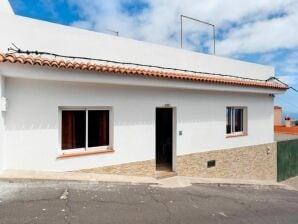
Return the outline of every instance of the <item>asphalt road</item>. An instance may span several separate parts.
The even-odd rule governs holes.
[[[85,183],[48,182],[37,183],[12,183],[0,182],[0,224],[22,223],[33,224],[37,223],[48,224],[68,223],[75,224],[130,223],[163,223],[236,224],[259,224],[272,224],[276,223],[287,224],[298,224],[298,191],[292,191],[270,187],[225,186],[211,185],[194,185],[190,187],[174,189],[161,188],[147,185],[114,184],[106,183],[89,184]]]

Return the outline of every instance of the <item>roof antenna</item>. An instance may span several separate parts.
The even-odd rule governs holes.
[[[9,47],[8,50],[9,51],[11,51],[15,53],[20,53],[21,51],[21,49],[17,47],[14,43],[11,43],[13,47]]]
[[[181,48],[183,48],[183,18],[198,22],[212,27],[213,29],[213,44],[214,56],[216,52],[215,43],[216,45],[215,40],[216,40],[215,33],[215,25],[204,21],[200,20],[190,17],[184,15],[180,15],[181,31]]]

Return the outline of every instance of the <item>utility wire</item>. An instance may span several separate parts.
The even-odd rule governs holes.
[[[11,51],[15,53],[24,54],[31,55],[29,54],[42,55],[47,55],[57,57],[72,59],[79,59],[84,60],[97,61],[111,63],[125,65],[131,65],[143,67],[158,68],[158,69],[169,70],[185,72],[188,72],[198,74],[202,74],[218,76],[225,77],[241,79],[253,81],[257,81],[266,82],[273,80],[275,80],[286,86],[294,91],[298,93],[298,90],[275,77],[271,77],[265,80],[252,78],[245,77],[232,75],[216,73],[204,72],[191,70],[166,67],[153,65],[134,63],[127,62],[123,62],[111,60],[95,58],[76,56],[72,56],[64,55],[48,52],[27,50],[23,50],[18,47],[13,43],[12,44],[13,48],[11,47],[8,48],[8,51]]]
[[[298,92],[298,90],[291,86],[290,86],[284,82],[279,79],[275,77],[272,77],[267,81],[271,80],[275,80],[283,84],[288,86],[289,88],[290,89],[291,89],[296,92]],[[298,111],[298,105],[294,104],[293,103],[283,99],[281,97],[277,99],[281,101],[282,101],[287,104],[293,108],[297,109]]]
[[[284,82],[279,79],[275,77],[272,77],[268,79],[265,81],[275,80],[289,87],[289,89],[291,89],[296,92],[298,93],[298,90],[295,88],[291,86],[290,86]]]
[[[298,93],[298,90],[275,77],[269,77],[271,78],[265,80],[259,79],[250,78],[239,76],[223,74],[215,73],[204,72],[191,70],[182,69],[152,65],[142,64],[137,63],[123,62],[111,60],[95,58],[76,56],[72,56],[64,55],[48,52],[39,51],[23,50],[18,47],[13,43],[12,44],[13,47],[8,47],[8,51],[15,53],[24,54],[31,55],[29,54],[42,55],[47,55],[57,57],[72,59],[79,59],[84,60],[97,61],[111,63],[125,65],[132,65],[136,66],[145,67],[156,68],[166,70],[171,70],[184,72],[188,72],[198,74],[202,74],[218,76],[225,77],[235,78],[253,81],[258,81],[267,82],[273,80],[275,80],[280,83],[287,86],[290,89]],[[290,105],[296,109],[298,109],[297,105],[292,104],[285,100],[281,99],[279,100],[283,101],[289,105]]]
[[[213,75],[216,76],[234,78],[247,80],[254,81],[258,81],[265,82],[270,81],[270,80],[275,77],[272,77],[266,80],[251,78],[233,75],[224,74],[216,73],[204,72],[177,68],[167,67],[152,65],[135,63],[125,62],[96,58],[85,57],[77,56],[72,56],[64,55],[48,52],[27,50],[23,50],[18,47],[13,43],[12,44],[13,47],[8,47],[8,51],[15,53],[24,54],[31,55],[29,54],[41,55],[45,55],[64,58],[71,59],[77,59],[95,61],[111,63],[125,65],[130,65],[144,67],[154,68],[166,70],[171,70],[176,71],[187,72],[197,74]]]
[[[282,101],[287,104],[293,108],[297,109],[298,112],[298,105],[293,104],[288,101],[281,98],[277,99],[281,101]]]
[[[18,47],[13,43],[12,44],[13,47],[8,48],[8,51],[10,51],[14,53],[24,54],[31,55],[29,54],[42,55],[47,55],[57,57],[72,59],[79,59],[84,60],[97,61],[111,63],[125,65],[131,65],[145,67],[155,68],[167,70],[172,70],[177,71],[188,72],[198,74],[202,74],[218,76],[225,77],[235,78],[253,81],[259,81],[266,82],[270,81],[275,80],[280,83],[287,86],[290,89],[298,93],[298,90],[275,77],[269,77],[271,78],[265,80],[249,78],[245,77],[224,74],[214,73],[196,71],[183,69],[174,68],[143,64],[124,62],[115,61],[111,60],[94,58],[75,56],[70,56],[53,53],[47,52],[37,51],[23,50]],[[283,101],[289,105],[290,105],[296,109],[298,109],[298,106],[288,102],[288,101],[281,99],[279,100]]]

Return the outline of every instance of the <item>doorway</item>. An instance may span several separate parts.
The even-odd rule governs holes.
[[[174,171],[173,170],[173,108],[156,108],[156,170]]]

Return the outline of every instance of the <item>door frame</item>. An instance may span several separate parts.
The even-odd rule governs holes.
[[[154,118],[155,116],[155,124],[154,122],[155,130],[154,128],[155,134],[154,136],[155,140],[155,168],[156,166],[156,150],[157,152],[156,145],[156,123],[157,119],[156,114],[157,109],[167,109],[171,108],[172,110],[172,164],[171,171],[175,172],[176,170],[176,150],[177,130],[177,108],[174,106],[157,106],[155,109]]]

